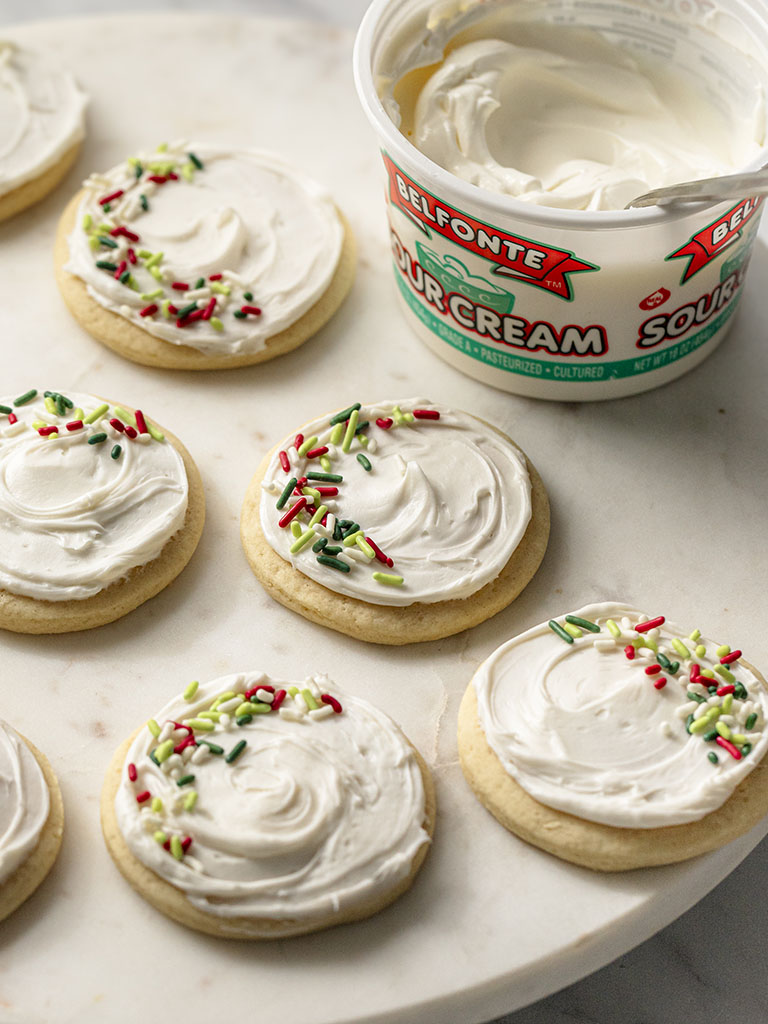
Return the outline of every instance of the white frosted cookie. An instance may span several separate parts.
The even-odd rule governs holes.
[[[443,637],[477,624],[508,605],[532,578],[543,557],[549,533],[549,506],[542,482],[523,452],[504,434],[475,417],[423,399],[354,406],[304,425],[266,457],[249,486],[241,514],[241,540],[254,573],[273,597],[314,621],[368,641],[397,644]]]
[[[50,56],[33,52],[0,37],[0,220],[6,219],[36,202],[53,189],[73,164],[85,133],[85,111],[87,100],[70,73],[60,68]]]
[[[0,921],[8,916],[33,893],[49,872],[58,855],[63,833],[63,808],[58,782],[45,756],[6,723],[0,720]]]
[[[57,280],[66,303],[79,322],[99,340],[122,355],[142,364],[168,368],[209,369],[243,366],[269,359],[300,345],[328,320],[346,295],[354,274],[354,238],[326,190],[277,156],[259,151],[180,142],[139,154],[103,174],[93,174],[67,208],[60,223],[56,249]]]
[[[326,676],[315,675],[294,684],[251,672],[221,678],[201,686],[194,682],[119,748],[107,773],[101,802],[102,826],[109,851],[123,875],[148,902],[184,925],[219,936],[259,940],[301,934],[372,915],[407,889],[426,854],[434,827],[435,807],[432,779],[422,759],[389,717],[365,701],[342,694]]]
[[[0,398],[0,627],[20,632],[51,633],[83,629],[113,621],[159,592],[184,568],[198,543],[204,519],[204,496],[198,471],[185,448],[140,410],[133,411],[88,394],[32,389],[18,396]]]
[[[750,830],[768,811],[768,779],[764,759],[768,746],[768,690],[764,678],[735,650],[669,624],[661,614],[651,618],[626,604],[594,604],[535,627],[499,647],[479,668],[465,694],[459,717],[459,751],[465,775],[482,803],[508,828],[535,845],[575,863],[607,871],[670,863],[711,850]]]

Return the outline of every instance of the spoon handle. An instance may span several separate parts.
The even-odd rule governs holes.
[[[762,170],[746,173],[702,179],[656,189],[635,198],[624,209],[645,207],[656,205],[666,205],[671,202],[707,202],[711,203],[734,199],[768,195],[768,172]]]

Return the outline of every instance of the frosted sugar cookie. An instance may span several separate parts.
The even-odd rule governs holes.
[[[0,221],[21,211],[47,195],[63,178],[75,161],[85,132],[84,115],[87,99],[70,74],[59,68],[49,56],[32,52],[7,40],[0,39]]]
[[[407,890],[426,854],[434,827],[435,805],[433,785],[427,766],[390,718],[365,701],[342,694],[326,676],[315,675],[293,684],[254,671],[191,685],[119,748],[107,773],[101,803],[102,825],[108,849],[126,880],[155,907],[186,926],[219,936],[259,940],[295,935],[370,916]]]
[[[0,921],[8,916],[37,889],[55,862],[63,836],[63,808],[58,782],[45,756],[6,723],[0,720]]]
[[[261,362],[295,348],[321,328],[339,306],[352,283],[355,259],[353,235],[329,196],[319,185],[274,155],[256,151],[199,144],[177,143],[135,156],[104,174],[93,174],[70,203],[61,219],[56,246],[57,279],[66,303],[80,324],[102,343],[135,362],[164,368],[209,369],[236,367]]]
[[[542,481],[522,451],[504,434],[471,415],[420,399],[351,407],[300,428],[265,458],[247,490],[241,517],[241,538],[253,571],[272,597],[313,621],[370,642],[399,644],[445,637],[481,622],[508,605],[530,581],[543,557],[549,533],[549,505]]]
[[[502,645],[479,668],[465,694],[459,715],[459,752],[464,773],[479,799],[505,826],[529,842],[574,863],[606,871],[672,863],[715,849],[751,829],[768,811],[768,775],[763,758],[768,747],[766,680],[737,651],[667,623],[663,615],[648,616],[624,604],[594,604],[539,625]]]
[[[164,432],[140,410],[132,411],[90,395],[31,389],[19,396],[0,398],[0,627],[24,633],[55,633],[88,628],[115,620],[153,596],[173,580],[189,561],[200,537],[204,519],[204,496],[198,470],[179,440]]]

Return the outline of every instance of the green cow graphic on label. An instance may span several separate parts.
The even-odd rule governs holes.
[[[501,314],[510,312],[514,306],[515,296],[492,282],[480,276],[472,274],[463,262],[451,254],[447,254],[443,257],[418,241],[415,241],[419,262],[426,271],[438,280],[447,293],[458,292],[480,305],[489,307]]]

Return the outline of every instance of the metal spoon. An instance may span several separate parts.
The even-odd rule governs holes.
[[[650,191],[633,199],[624,209],[640,208],[656,205],[662,206],[688,202],[706,202],[713,203],[733,199],[768,195],[768,166],[752,172],[708,178],[668,186]]]

